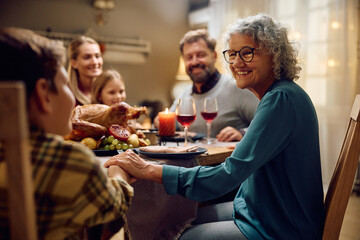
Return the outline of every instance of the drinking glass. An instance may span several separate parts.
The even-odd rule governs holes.
[[[217,100],[216,98],[206,98],[205,100],[204,98],[204,103],[203,108],[201,112],[202,117],[204,118],[207,123],[207,141],[206,139],[207,144],[210,144],[214,141],[210,138],[211,128],[211,124],[213,120],[217,115],[218,111],[218,107]]]
[[[193,98],[180,98],[178,101],[176,109],[176,114],[178,122],[184,126],[185,139],[184,146],[187,146],[187,138],[188,128],[193,122],[196,118],[196,111],[195,102]]]

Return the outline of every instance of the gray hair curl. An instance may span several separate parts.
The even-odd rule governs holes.
[[[234,34],[246,35],[252,37],[259,46],[260,52],[263,48],[269,54],[273,55],[273,60],[274,64],[273,69],[275,77],[275,80],[285,79],[290,81],[298,79],[301,68],[297,59],[298,51],[288,39],[288,30],[279,23],[275,23],[271,17],[265,14],[261,13],[256,15],[245,18],[239,19],[234,23],[229,26],[224,36],[224,41],[226,45],[228,45],[231,37]]]

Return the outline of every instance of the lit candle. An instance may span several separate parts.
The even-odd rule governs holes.
[[[159,112],[159,135],[162,136],[174,136],[175,134],[175,113],[173,112],[169,112],[168,108],[166,108],[166,110],[162,112]]]

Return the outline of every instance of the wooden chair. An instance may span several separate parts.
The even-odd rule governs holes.
[[[32,175],[28,139],[28,129],[25,98],[25,91],[22,82],[0,82],[0,144],[2,144],[4,149],[4,156],[7,167],[7,173],[10,226],[11,239],[15,240],[20,239],[26,239],[33,240],[37,239],[36,217],[35,210],[33,189],[32,182]]]
[[[323,236],[323,240],[338,240],[340,233],[346,208],[349,200],[353,185],[360,154],[360,95],[357,95],[354,102],[350,116],[350,120],[343,144],[326,196],[325,202],[326,216]]]

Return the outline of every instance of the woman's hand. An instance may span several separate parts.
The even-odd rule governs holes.
[[[121,153],[110,158],[109,160],[105,162],[104,167],[108,167],[112,165],[116,165],[120,167],[125,170],[128,174],[134,178],[139,179],[144,179],[151,180],[157,182],[162,183],[162,165],[155,165],[148,162],[143,159],[136,154],[130,149],[125,152]]]
[[[232,145],[228,145],[227,148],[233,150],[236,148],[236,144]]]
[[[232,127],[228,126],[224,128],[223,128],[216,137],[218,141],[223,142],[240,141],[242,138],[243,137],[241,133],[236,129]]]

